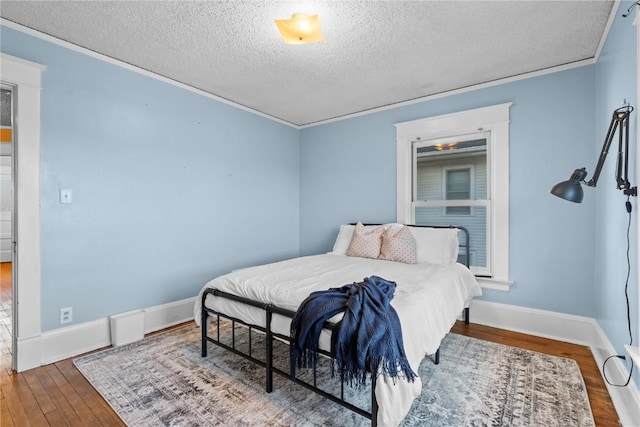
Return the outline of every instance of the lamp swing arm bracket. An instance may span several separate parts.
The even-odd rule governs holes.
[[[625,195],[633,196],[637,196],[637,187],[631,187],[628,177],[629,148],[630,117],[630,113],[633,111],[633,107],[627,105],[626,115],[622,122],[623,129],[621,129],[620,134],[620,141],[619,143],[622,147],[622,132],[624,129],[625,135],[624,160],[624,180],[618,179],[618,188],[623,189]]]
[[[591,179],[585,184],[594,188],[597,184],[601,171],[603,167],[611,145],[613,138],[618,127],[620,123],[620,119],[618,113],[619,108],[613,112],[612,118],[598,161],[594,172]]]
[[[591,179],[585,184],[592,187],[596,186],[616,131],[619,129],[619,135],[616,172],[616,180],[617,188],[623,190],[625,195],[633,196],[637,196],[637,187],[632,187],[628,179],[629,130],[630,113],[634,110],[632,106],[628,105],[617,109],[613,113],[610,125],[595,170]]]

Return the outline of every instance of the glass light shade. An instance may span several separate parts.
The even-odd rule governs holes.
[[[587,175],[585,168],[581,168],[574,171],[569,180],[558,183],[551,190],[551,194],[555,195],[563,199],[576,203],[581,203],[584,195],[581,183]]]
[[[309,15],[298,13],[292,15],[291,19],[276,19],[275,22],[283,40],[287,44],[298,44],[313,43],[323,41],[324,39],[320,26],[320,22],[317,15]]]

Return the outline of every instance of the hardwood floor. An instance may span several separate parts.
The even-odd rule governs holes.
[[[84,378],[74,366],[70,358],[69,359],[21,373],[12,373],[3,366],[0,370],[0,426],[125,426],[99,394]],[[498,329],[475,324],[465,325],[459,321],[452,329],[455,333],[553,355],[575,359],[578,363],[583,374],[596,424],[602,427],[619,426],[618,417],[589,348],[581,346]]]
[[[0,262],[0,291],[11,291],[12,281],[12,262]]]

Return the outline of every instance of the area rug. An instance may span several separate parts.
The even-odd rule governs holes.
[[[274,374],[274,392],[264,392],[264,369],[210,343],[207,358],[200,357],[199,328],[190,325],[150,337],[136,343],[99,352],[74,360],[75,365],[129,426],[367,426],[369,420],[346,409],[279,376]],[[429,356],[423,360],[419,370],[423,383],[422,393],[415,401],[401,426],[595,426],[583,379],[575,361],[449,333],[441,345],[441,363],[437,366]],[[346,386],[345,395],[356,405],[368,407],[369,391]],[[236,346],[248,348],[246,328],[238,327],[235,334]],[[262,335],[252,333],[252,354],[260,354]],[[340,384],[329,376],[325,389],[329,391],[340,390]],[[230,325],[221,328],[221,335],[230,342]],[[288,355],[287,345],[276,341],[280,354]],[[283,358],[275,363],[286,370],[287,361]],[[330,365],[324,360],[320,370],[328,371]]]

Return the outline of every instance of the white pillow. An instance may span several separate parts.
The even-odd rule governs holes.
[[[404,224],[396,223],[386,223],[388,224],[384,224],[383,226],[386,232],[390,227],[394,234],[398,233],[405,225]]]
[[[339,255],[346,255],[349,246],[352,239],[353,234],[355,226],[348,224],[341,225],[339,233],[334,244],[332,253]]]
[[[417,263],[426,263],[438,265],[444,265],[453,263],[457,261],[459,247],[458,238],[458,229],[440,228],[416,227],[409,227],[411,230],[416,241],[417,249]]]

